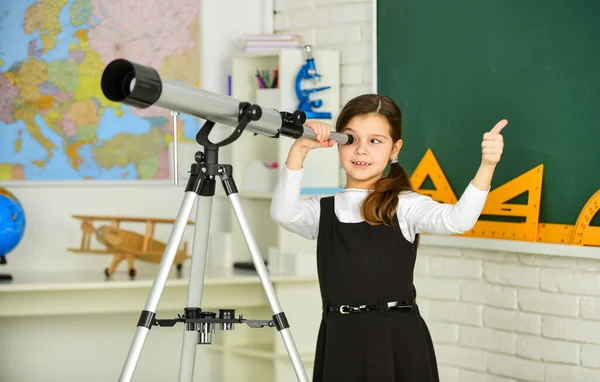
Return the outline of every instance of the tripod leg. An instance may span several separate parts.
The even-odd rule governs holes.
[[[235,214],[252,256],[255,267],[264,289],[274,315],[273,317],[277,328],[281,335],[295,371],[298,380],[302,382],[308,382],[308,378],[290,331],[288,323],[284,313],[282,311],[261,254],[257,244],[250,229],[240,202],[239,196],[235,190],[235,185],[233,185],[233,178],[224,179],[225,187],[234,210]]]
[[[192,251],[191,267],[189,279],[187,302],[187,307],[201,307],[202,294],[203,288],[210,223],[212,208],[212,196],[200,196],[198,201],[195,225],[195,230]],[[187,331],[184,326],[181,354],[179,378],[179,382],[191,382],[193,379],[196,351],[199,333],[195,331]]]
[[[186,191],[183,201],[174,224],[162,258],[146,304],[137,325],[137,329],[128,353],[127,358],[119,379],[120,382],[131,381],[144,344],[145,340],[155,318],[156,310],[168,277],[168,275],[181,241],[195,202],[197,194],[191,191]]]

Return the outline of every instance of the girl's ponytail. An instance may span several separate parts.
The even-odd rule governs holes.
[[[396,214],[399,200],[399,193],[412,190],[409,177],[405,169],[396,161],[392,161],[387,176],[380,178],[373,186],[373,188],[364,201],[361,208],[361,214],[364,220],[371,225],[378,225],[382,224],[390,226],[394,226],[394,215]]]

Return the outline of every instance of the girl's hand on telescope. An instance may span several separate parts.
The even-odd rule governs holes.
[[[304,125],[312,129],[317,139],[303,137],[296,139],[294,143],[292,148],[300,149],[300,150],[308,152],[309,151],[316,148],[321,148],[332,147],[336,143],[334,139],[329,139],[331,132],[331,128],[329,124],[320,121],[314,120],[307,120]]]

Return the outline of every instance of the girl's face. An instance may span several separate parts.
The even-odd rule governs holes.
[[[393,142],[390,132],[390,126],[385,117],[378,114],[369,114],[354,117],[341,132],[354,137],[354,142],[349,145],[338,145],[341,164],[347,174],[347,181],[346,188],[354,188],[367,189],[382,177],[383,172],[390,161],[397,156],[402,145],[402,140]]]

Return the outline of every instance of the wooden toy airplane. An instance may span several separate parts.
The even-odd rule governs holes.
[[[113,259],[109,267],[104,270],[107,278],[113,274],[121,261],[127,260],[129,278],[134,278],[136,274],[134,263],[135,259],[155,263],[160,263],[166,244],[153,238],[156,224],[172,224],[176,221],[172,219],[133,217],[77,215],[72,215],[73,218],[82,220],[81,228],[82,232],[81,248],[68,248],[70,252],[100,254],[113,254]],[[187,242],[183,242],[183,248],[178,249],[174,262],[180,275],[184,260],[190,257],[187,253]],[[120,222],[128,222],[145,223],[146,227],[145,234],[138,233],[120,228]],[[96,249],[90,248],[92,234],[95,234],[96,240],[106,248],[104,249]],[[93,225],[93,221],[106,221],[111,223],[102,225],[97,228]],[[187,224],[194,224],[189,220]]]

